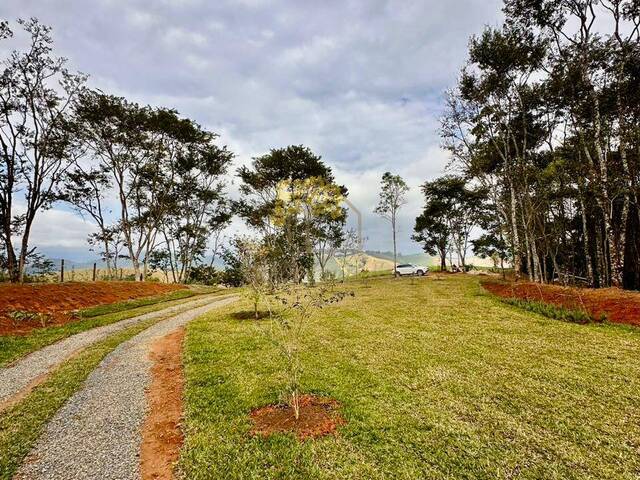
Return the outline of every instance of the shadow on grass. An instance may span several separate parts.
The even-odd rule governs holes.
[[[245,311],[240,311],[232,313],[231,317],[238,320],[258,320],[262,319],[269,318],[269,311],[258,311],[257,318],[254,310],[243,310]]]

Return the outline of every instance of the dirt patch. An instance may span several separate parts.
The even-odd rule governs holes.
[[[183,440],[183,434],[180,427],[182,413],[184,382],[182,359],[182,348],[184,336],[184,328],[182,328],[154,343],[150,356],[153,362],[152,373],[152,382],[147,394],[147,400],[149,409],[143,430],[143,437],[141,451],[141,471],[143,480],[172,480],[174,464],[178,459]]]
[[[640,326],[640,293],[625,291],[617,288],[593,289],[564,287],[552,285],[543,285],[525,282],[521,283],[510,283],[485,281],[480,284],[491,293],[504,298],[515,298],[546,303],[574,310],[587,312],[593,319],[600,319],[604,315],[608,321]]]
[[[166,293],[186,287],[181,285],[163,284],[152,282],[69,282],[58,284],[30,284],[22,285],[4,284],[0,285],[0,335],[24,335],[35,329],[45,326],[62,325],[78,319],[71,313],[76,310],[105,304],[109,304],[144,297],[148,297]],[[11,312],[29,312],[31,318],[24,318],[14,319],[10,317]]]
[[[296,421],[293,409],[288,405],[271,405],[254,409],[250,415],[254,425],[251,431],[252,435],[267,437],[275,433],[293,433],[301,440],[335,434],[338,426],[346,424],[346,420],[338,413],[339,403],[332,399],[309,395],[305,395],[300,398],[300,416]]]

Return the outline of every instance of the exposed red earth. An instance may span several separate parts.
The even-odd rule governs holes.
[[[252,435],[267,437],[275,433],[293,433],[301,440],[335,434],[338,426],[347,423],[337,410],[339,406],[338,402],[332,399],[308,395],[300,396],[300,412],[299,419],[295,419],[293,408],[288,405],[270,405],[254,409],[250,415],[253,422]]]
[[[68,282],[53,284],[25,284],[21,285],[7,284],[0,284],[0,335],[22,335],[42,326],[42,319],[34,318],[21,318],[18,322],[10,316],[12,312],[25,312],[31,314],[46,314],[46,326],[59,325],[74,321],[73,311],[85,308],[167,293],[179,289],[186,288],[182,285],[166,284],[151,282]]]
[[[141,472],[142,480],[170,480],[174,479],[173,470],[174,466],[178,459],[183,440],[183,435],[180,425],[182,414],[184,382],[182,359],[182,349],[184,337],[184,327],[159,340],[153,346],[149,357],[153,360],[152,375],[152,383],[147,393],[147,398],[149,409],[143,430],[143,437],[141,449]]]
[[[611,322],[640,326],[640,293],[622,290],[617,288],[594,289],[565,287],[553,285],[543,285],[527,282],[510,283],[490,281],[480,282],[484,288],[493,294],[505,298],[513,298],[546,303],[574,310],[586,311],[595,319],[600,319],[604,313],[607,320]]]

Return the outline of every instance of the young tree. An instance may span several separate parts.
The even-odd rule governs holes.
[[[394,267],[394,275],[397,267],[397,242],[396,238],[397,230],[397,214],[401,207],[406,204],[406,195],[409,190],[409,188],[403,179],[398,175],[394,175],[389,172],[385,172],[382,177],[381,190],[379,197],[379,202],[375,210],[375,212],[390,222],[392,229],[393,245]]]
[[[354,229],[348,229],[344,234],[344,238],[338,250],[339,255],[337,257],[338,263],[340,267],[342,276],[342,281],[344,282],[348,268],[353,264],[354,257],[360,251],[362,246],[358,232]]]
[[[277,285],[272,282],[272,278],[269,274],[269,256],[267,251],[269,247],[264,243],[248,237],[237,237],[232,240],[232,246],[238,263],[238,267],[246,287],[246,297],[251,300],[254,311],[254,317],[257,321],[260,316],[259,307],[261,302],[266,298],[268,294],[272,293],[277,289]]]
[[[41,24],[35,18],[27,21],[19,20],[18,23],[30,37],[30,43],[24,51],[13,50],[2,62],[3,70],[0,77],[0,217],[10,279],[14,282],[22,282],[28,256],[34,251],[29,244],[33,224],[39,212],[49,208],[59,197],[59,186],[73,159],[73,152],[69,126],[70,106],[80,91],[86,79],[84,75],[70,73],[65,66],[67,60],[53,55],[53,41],[50,28]],[[0,41],[11,37],[13,33],[6,22],[0,22]],[[24,197],[25,211],[19,214],[14,210],[18,195]],[[14,245],[15,236],[21,237],[19,246]]]
[[[289,286],[275,296],[275,300],[280,304],[280,308],[272,312],[272,321],[269,326],[269,336],[279,348],[286,362],[287,395],[296,420],[300,418],[301,375],[303,371],[300,355],[303,347],[303,339],[307,325],[313,320],[317,312],[329,305],[339,302],[349,295],[353,296],[353,292],[336,291],[333,283],[326,283],[316,288],[309,288],[304,286],[294,285]]]

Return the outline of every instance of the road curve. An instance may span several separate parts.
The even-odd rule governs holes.
[[[152,362],[149,357],[150,348],[154,342],[210,310],[234,302],[238,297],[230,297],[184,312],[157,323],[119,346],[104,359],[98,367],[88,378],[83,389],[72,396],[50,421],[42,435],[14,478],[22,480],[87,480],[92,479],[111,480],[140,480],[140,460],[141,432],[147,409],[145,391],[151,381]]]
[[[140,322],[173,314],[189,308],[195,308],[212,302],[221,297],[213,295],[206,295],[193,300],[163,309],[127,319],[104,326],[91,329],[71,336],[29,354],[8,367],[0,368],[0,409],[14,398],[26,390],[36,382],[75,353],[115,333]]]

